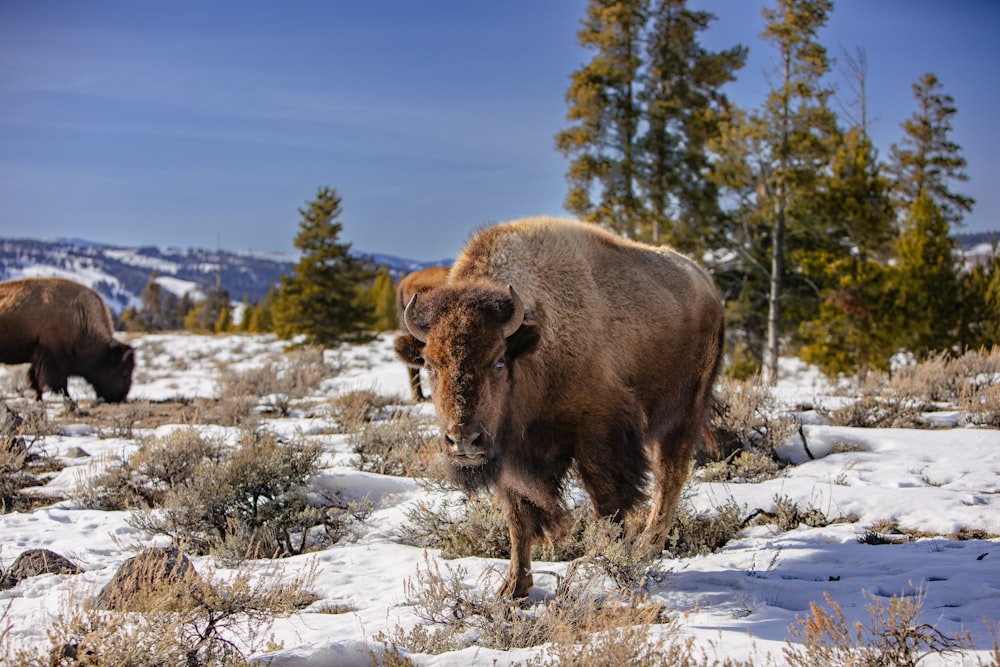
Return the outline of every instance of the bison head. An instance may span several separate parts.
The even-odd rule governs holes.
[[[487,483],[499,464],[504,436],[510,421],[510,410],[518,378],[518,365],[521,357],[535,349],[539,339],[538,329],[525,316],[524,304],[513,288],[501,289],[488,284],[445,285],[429,293],[414,296],[404,311],[403,325],[409,333],[396,340],[396,352],[405,363],[426,369],[442,435],[442,443],[458,477],[466,480],[486,476],[480,483]]]
[[[84,376],[93,387],[98,396],[108,402],[115,403],[124,401],[130,389],[135,363],[134,348],[124,343],[117,341],[112,341],[108,347],[102,359],[85,372]]]

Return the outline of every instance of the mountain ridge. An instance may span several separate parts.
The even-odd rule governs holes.
[[[0,238],[0,280],[49,276],[68,278],[87,285],[102,295],[112,310],[118,313],[129,307],[141,305],[139,295],[155,273],[162,287],[180,296],[186,293],[201,294],[218,284],[236,301],[246,298],[253,303],[262,299],[281,276],[292,272],[297,256],[291,253],[219,250],[150,246],[130,247],[91,241],[79,238],[50,240]],[[385,265],[396,279],[409,272],[430,266],[448,265],[451,261],[423,262],[383,254],[352,251],[355,256],[371,258],[377,265]]]

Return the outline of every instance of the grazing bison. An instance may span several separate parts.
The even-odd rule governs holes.
[[[444,282],[448,274],[448,267],[429,267],[412,272],[401,279],[396,291],[397,301],[397,310],[401,327],[402,325],[404,308],[415,293],[425,292],[438,286]],[[417,401],[422,401],[426,399],[423,393],[419,373],[419,368],[412,366],[407,366],[413,399]]]
[[[133,348],[114,339],[111,313],[99,295],[87,287],[71,281],[57,278],[37,278],[0,282],[0,363],[11,364],[30,362],[29,380],[39,399],[46,387],[69,398],[66,381],[70,375],[81,376],[92,385],[98,396],[109,402],[119,402],[125,399],[129,391],[135,362]]]
[[[663,548],[696,444],[700,443],[722,350],[723,309],[710,275],[692,261],[673,251],[623,240],[589,224],[550,218],[534,218],[493,226],[476,235],[461,253],[443,286],[411,299],[402,318],[409,335],[398,338],[395,350],[403,360],[428,371],[444,448],[450,460],[453,480],[469,492],[492,487],[505,507],[512,547],[510,566],[499,593],[524,598],[533,583],[529,554],[534,543],[562,535],[568,514],[561,495],[570,467],[574,468],[598,514],[621,520],[624,513],[644,502],[649,471],[653,477],[652,504],[643,539],[654,554]]]

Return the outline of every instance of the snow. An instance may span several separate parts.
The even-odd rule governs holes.
[[[988,660],[1000,614],[1000,539],[950,540],[947,536],[965,529],[1000,535],[1000,431],[953,427],[957,420],[945,420],[953,426],[931,430],[845,428],[806,422],[799,436],[784,445],[782,455],[795,462],[777,478],[759,483],[691,483],[683,501],[702,511],[733,501],[748,515],[753,509],[772,510],[783,497],[840,521],[821,528],[800,527],[783,533],[773,525],[750,526],[717,553],[677,560],[665,552],[657,567],[666,575],[649,590],[712,657],[747,658],[780,665],[790,626],[828,593],[849,619],[867,620],[866,603],[920,590],[924,597],[921,619],[948,635],[969,631],[977,651],[931,657],[920,664],[972,665]],[[337,490],[349,497],[370,499],[376,506],[357,539],[277,563],[290,578],[314,566],[318,574],[310,590],[322,599],[299,614],[276,620],[271,632],[285,647],[266,656],[275,666],[371,665],[370,653],[382,651],[374,635],[419,622],[403,587],[424,565],[424,550],[398,543],[407,509],[438,494],[414,480],[361,472],[350,465],[351,449],[344,434],[332,433],[329,414],[293,412],[288,418],[266,418],[266,425],[279,434],[302,433],[323,444],[330,465],[312,482],[316,490]],[[86,570],[80,575],[48,575],[27,579],[0,595],[0,609],[9,605],[10,639],[20,646],[47,647],[46,629],[72,595],[99,590],[137,547],[164,543],[128,525],[129,513],[79,509],[70,499],[31,511],[0,515],[0,566],[8,567],[25,548],[49,548],[69,558]],[[269,336],[199,336],[187,334],[154,334],[132,337],[140,360],[130,398],[156,401],[179,397],[214,397],[221,370],[252,367],[281,352],[282,343]],[[327,361],[340,370],[322,382],[320,400],[359,388],[405,399],[409,393],[407,374],[392,352],[393,335],[385,335],[370,344],[326,351]],[[44,439],[44,450],[61,458],[67,466],[35,491],[66,497],[81,481],[137,447],[136,438],[109,437],[81,420]],[[784,360],[777,394],[786,405],[835,405],[845,400],[818,372],[795,360]],[[503,652],[472,647],[435,656],[411,656],[417,664],[444,667],[473,664],[505,665],[528,659],[538,648]],[[427,555],[447,566],[467,569],[469,586],[496,589],[507,561],[476,558],[445,561],[432,549]],[[887,545],[862,544],[857,539],[876,522],[919,532],[911,542]],[[531,599],[542,599],[555,590],[553,578],[539,573]],[[320,613],[323,604],[349,604],[355,611],[338,614]],[[535,563],[536,570],[564,573],[568,563]],[[90,387],[74,380],[70,391],[85,401]],[[15,386],[3,377],[24,368],[0,367],[0,387]],[[222,567],[202,557],[194,559],[197,569]],[[47,395],[47,410],[61,410],[61,400]],[[91,456],[71,458],[65,455],[78,446]],[[424,405],[420,413],[430,419],[434,408]]]

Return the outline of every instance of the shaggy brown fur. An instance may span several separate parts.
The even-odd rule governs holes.
[[[702,436],[722,348],[723,308],[710,276],[691,260],[667,248],[656,248],[624,240],[583,222],[536,217],[495,226],[477,234],[461,253],[445,285],[415,299],[403,320],[411,335],[398,338],[395,350],[406,362],[427,368],[445,450],[450,457],[455,481],[469,491],[494,487],[505,506],[512,544],[511,564],[500,593],[523,598],[532,584],[530,553],[533,543],[560,535],[568,513],[562,499],[563,484],[572,465],[600,515],[619,519],[644,501],[648,474],[653,474],[652,505],[644,538],[656,554],[663,548],[694,451]],[[503,331],[516,325],[517,301],[523,306],[523,322],[505,337]]]
[[[449,267],[429,267],[412,272],[401,279],[396,289],[398,320],[402,329],[403,312],[406,305],[415,293],[425,292],[442,284],[447,279]],[[407,366],[413,399],[417,401],[427,400],[422,391],[419,372],[419,367]]]
[[[82,376],[90,383],[100,397],[109,402],[119,402],[125,399],[130,388],[134,363],[134,349],[114,339],[111,313],[99,295],[89,288],[71,281],[57,278],[34,278],[0,283],[0,363],[13,364],[30,362],[29,376],[32,387],[40,400],[45,387],[68,397],[67,380],[69,376]]]

